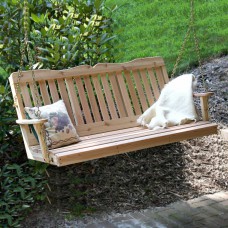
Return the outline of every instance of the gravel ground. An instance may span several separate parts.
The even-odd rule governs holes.
[[[50,167],[48,172],[50,173],[49,185],[53,191],[48,193],[52,205],[47,203],[35,206],[33,211],[23,223],[22,227],[64,227],[65,221],[64,219],[86,221],[114,213],[122,213],[170,204],[179,200],[186,200],[206,194],[212,193],[228,189],[228,143],[223,141],[219,134],[206,137],[194,139],[139,151],[105,158],[61,168]],[[203,71],[210,90],[214,91],[215,95],[210,100],[210,113],[212,121],[219,123],[219,129],[228,127],[228,57],[222,57],[216,59],[210,60],[203,64]],[[199,84],[198,91],[202,91],[202,79],[199,75],[199,68],[191,70],[197,77]],[[75,218],[75,216],[83,212],[83,217]],[[198,107],[200,102],[196,102]]]

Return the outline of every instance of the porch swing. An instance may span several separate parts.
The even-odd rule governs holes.
[[[24,56],[26,47],[29,58],[29,65],[31,70],[12,73],[9,79],[18,117],[17,122],[20,126],[28,158],[58,166],[63,166],[90,160],[171,143],[217,133],[217,125],[209,122],[208,107],[208,100],[212,93],[207,91],[204,93],[193,94],[194,97],[200,97],[202,117],[202,121],[155,131],[143,128],[137,124],[137,119],[146,109],[158,99],[161,91],[164,86],[169,80],[164,61],[161,57],[152,57],[136,59],[130,62],[122,63],[99,63],[93,67],[88,65],[78,66],[74,68],[63,70],[32,70],[32,61],[31,52],[28,42],[28,18],[29,20],[27,1],[24,1],[25,17],[24,23],[25,41],[21,51]],[[80,138],[80,142],[59,148],[51,149],[47,146],[46,134],[44,124],[49,120],[45,119],[41,119],[40,112],[41,105],[49,105],[60,100],[63,100],[70,118]],[[191,0],[191,11],[190,24],[172,73],[173,78],[178,64],[184,51],[186,43],[192,29],[194,35],[195,45],[200,67],[200,72],[203,77],[198,44],[194,28],[193,5],[193,0]],[[33,106],[34,103],[37,108],[37,119],[27,119],[25,113],[24,108]],[[34,128],[38,141],[31,130],[31,124]],[[22,65],[23,56],[21,60]]]

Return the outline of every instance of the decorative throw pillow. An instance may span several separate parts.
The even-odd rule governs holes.
[[[75,128],[72,123],[70,118],[68,114],[64,103],[63,100],[59,100],[59,101],[52,104],[40,107],[39,106],[40,113],[41,111],[40,117],[48,120],[49,121],[44,124],[45,125],[46,135],[46,141],[49,148],[56,148],[79,142],[80,140]],[[34,119],[38,119],[37,114],[38,108],[36,107],[31,108],[29,107],[25,107],[25,110],[29,117],[29,118]]]

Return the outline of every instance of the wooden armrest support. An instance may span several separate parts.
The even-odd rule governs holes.
[[[209,97],[213,95],[215,93],[211,92],[208,92],[204,93],[194,93],[193,96],[196,97]]]
[[[17,122],[15,123],[22,125],[34,125],[34,128],[37,134],[40,146],[40,148],[42,152],[43,157],[45,161],[45,162],[49,163],[50,162],[49,159],[47,147],[46,143],[44,139],[43,132],[43,124],[46,122],[48,122],[48,119],[20,119],[15,121]],[[25,126],[20,126],[23,127]]]
[[[209,121],[209,116],[208,105],[208,101],[209,97],[213,95],[215,93],[211,92],[207,92],[205,93],[197,93],[192,95],[195,97],[200,97],[200,98],[201,107],[202,117],[204,121]]]
[[[23,125],[34,124],[32,125],[42,124],[46,122],[48,122],[48,120],[46,119],[20,119],[15,121],[17,122],[15,123],[22,125]]]

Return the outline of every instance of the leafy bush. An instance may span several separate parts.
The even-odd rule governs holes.
[[[62,69],[82,64],[89,64],[93,65],[98,62],[114,61],[110,49],[112,46],[110,42],[114,37],[110,35],[111,33],[111,19],[103,13],[104,5],[104,0],[92,0],[88,1],[82,0],[27,0],[30,20],[28,24],[29,33],[28,36],[31,56],[26,48],[23,55],[24,33],[24,15],[23,11],[24,1],[10,0],[0,1],[0,62],[1,66],[0,77],[0,175],[0,227],[17,227],[22,219],[26,211],[33,205],[35,201],[44,199],[45,195],[44,187],[46,182],[44,176],[44,172],[47,166],[41,163],[27,160],[25,153],[19,128],[15,123],[16,117],[16,113],[13,104],[13,100],[4,76],[5,72],[8,74],[18,70],[20,66],[20,56],[23,56],[23,69],[29,69],[29,59],[32,60],[34,68]]]
[[[47,1],[29,0],[30,21],[29,26],[29,42],[30,46],[33,51],[33,60],[37,67],[41,68],[60,69],[66,68],[82,64],[89,64],[93,65],[98,62],[114,61],[110,51],[111,45],[110,41],[114,38],[111,34],[111,19],[103,14],[103,10],[104,6],[104,2],[100,0],[89,1],[81,0]],[[9,0],[0,3],[0,39],[1,43],[0,48],[0,60],[4,64],[4,68],[10,73],[18,69],[20,61],[21,51],[19,47],[22,45],[24,32],[22,13],[23,1],[13,1]],[[28,53],[25,53],[24,63],[24,67],[28,65]]]
[[[27,161],[25,154],[21,136],[19,132],[19,128],[15,123],[15,110],[13,106],[13,101],[9,90],[8,89],[8,85],[5,86],[1,85],[0,88],[0,197],[0,227],[6,227],[10,226],[14,227],[18,226],[20,221],[23,217],[20,216],[37,200],[42,200],[45,196],[44,188],[46,181],[43,175],[46,165],[37,162]]]

